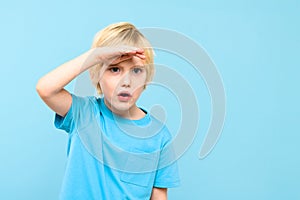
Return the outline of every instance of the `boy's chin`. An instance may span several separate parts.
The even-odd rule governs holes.
[[[121,113],[128,112],[129,112],[130,109],[130,107],[131,109],[134,104],[134,102],[114,102],[112,105],[112,109],[113,109],[112,111],[116,113],[123,112]]]
[[[107,101],[107,105],[112,112],[118,115],[127,115],[130,111],[135,105],[136,102],[135,102],[133,97],[130,101],[121,101],[117,98],[112,99],[114,100]]]

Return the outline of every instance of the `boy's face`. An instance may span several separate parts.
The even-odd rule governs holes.
[[[129,114],[133,113],[137,109],[136,102],[144,89],[146,82],[146,78],[147,74],[144,65],[145,64],[143,60],[133,55],[133,57],[129,59],[113,65],[109,65],[109,66],[105,68],[102,76],[100,80],[100,84],[104,97],[105,102],[108,107],[114,112],[118,114],[123,114],[127,112]]]

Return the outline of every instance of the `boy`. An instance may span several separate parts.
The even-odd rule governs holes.
[[[42,99],[55,113],[55,126],[66,131],[69,136],[68,161],[61,192],[60,199],[85,200],[93,199],[114,200],[126,199],[130,200],[141,199],[162,200],[167,199],[167,188],[177,186],[179,182],[178,172],[176,163],[172,163],[172,154],[168,147],[171,140],[171,136],[166,127],[146,111],[137,106],[136,102],[146,86],[151,80],[154,74],[153,51],[147,39],[131,24],[122,22],[110,25],[98,33],[95,38],[91,49],[78,57],[60,66],[44,76],[38,82],[36,88],[38,93]],[[101,97],[79,97],[66,91],[64,87],[80,74],[89,69],[91,79]]]

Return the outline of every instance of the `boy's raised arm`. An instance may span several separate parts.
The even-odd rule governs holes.
[[[69,61],[58,67],[41,78],[36,85],[36,89],[39,95],[42,99],[53,111],[62,116],[65,116],[68,111],[70,107],[72,102],[72,98],[69,92],[64,89],[64,87],[80,74],[94,64],[92,62],[92,58],[94,50],[90,50],[85,53],[70,61]]]
[[[72,98],[70,93],[63,88],[80,74],[91,67],[98,63],[102,62],[108,64],[121,62],[127,59],[129,59],[133,56],[137,56],[145,60],[144,49],[140,49],[133,47],[123,46],[121,47],[104,47],[94,48],[71,60],[63,64],[47,74],[40,79],[36,85],[36,89],[39,95],[46,104],[55,112],[60,115],[64,117],[70,108],[72,102]]]

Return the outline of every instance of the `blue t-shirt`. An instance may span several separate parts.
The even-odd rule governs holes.
[[[172,139],[171,135],[165,125],[145,111],[146,115],[142,119],[136,120],[131,120],[119,117],[111,112],[105,105],[103,98],[89,97],[79,97],[72,94],[72,105],[65,117],[55,115],[55,126],[69,133],[69,140],[67,153],[68,157],[65,175],[60,196],[60,199],[81,200],[93,200],[91,199],[104,200],[149,200],[153,187],[166,188],[175,187],[179,185],[179,178],[177,165],[171,143]]]

